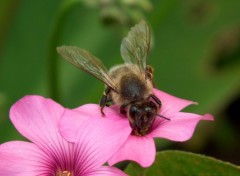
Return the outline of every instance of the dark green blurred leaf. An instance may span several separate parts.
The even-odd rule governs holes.
[[[7,19],[8,27],[4,34],[4,42],[3,47],[0,48],[1,53],[0,54],[0,94],[2,98],[0,100],[0,110],[0,114],[0,141],[2,142],[11,139],[20,139],[19,135],[14,128],[9,119],[8,114],[11,105],[26,94],[38,94],[46,96],[48,93],[47,87],[48,75],[47,73],[48,69],[48,64],[47,57],[49,36],[56,12],[58,8],[58,1],[50,1],[46,0],[40,1],[32,1],[25,0],[21,1],[18,1],[16,8],[8,8],[5,6],[8,13],[6,15],[3,19]],[[10,3],[10,7],[14,7],[14,1],[7,1]],[[0,5],[2,7],[3,0]],[[10,14],[12,15],[10,19]]]
[[[0,56],[1,54],[1,49],[4,44],[5,40],[5,38],[7,35],[9,27],[11,23],[12,18],[14,15],[14,14],[19,2],[18,0],[3,0],[1,1],[0,10],[0,40]]]
[[[122,26],[127,25],[133,25],[139,21],[143,18],[144,18],[144,12],[150,12],[152,9],[152,4],[150,0],[141,0],[135,1],[123,0],[111,1],[113,0],[108,1],[104,0],[90,0],[92,1],[86,0],[81,1],[83,2],[88,6],[92,8],[98,8],[101,18],[101,20],[104,24],[105,25],[109,26],[114,25]]]
[[[125,171],[128,174],[132,176],[151,176],[155,175],[162,176],[175,176],[173,175],[182,176],[214,176],[212,175],[219,176],[240,176],[240,167],[233,165],[229,163],[205,156],[186,152],[178,151],[165,151],[157,154],[156,159],[153,165],[148,168],[144,169],[135,163],[129,164]]]
[[[229,97],[236,95],[239,91],[240,69],[240,58],[237,57],[234,65],[225,69],[219,74],[216,73],[215,65],[216,57],[213,53],[216,53],[215,49],[217,44],[216,40],[227,31],[231,31],[239,26],[240,20],[240,13],[237,13],[237,8],[240,4],[240,1],[234,0],[228,1],[206,1],[202,0],[194,1],[186,1],[182,2],[173,0],[168,1],[161,1],[155,3],[154,10],[148,17],[153,29],[155,44],[150,56],[149,63],[155,67],[155,79],[158,87],[179,97],[190,99],[199,102],[199,106],[195,106],[193,110],[200,112],[206,112],[210,110],[216,112],[229,101]],[[197,6],[203,6],[198,8],[206,10],[197,10],[200,16],[205,16],[200,19],[198,17],[194,17],[200,21],[193,23],[191,19],[193,11],[196,11]],[[206,8],[209,6],[211,13]]]

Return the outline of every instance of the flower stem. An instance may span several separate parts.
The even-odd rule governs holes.
[[[56,51],[56,48],[59,44],[59,42],[64,23],[65,23],[65,19],[66,15],[70,12],[74,6],[82,1],[77,0],[73,0],[69,1],[70,0],[66,0],[64,1],[63,1],[57,14],[54,25],[52,29],[52,31],[50,35],[49,50],[48,58],[49,68],[49,93],[51,98],[57,101],[60,101],[60,91],[59,68],[60,65],[58,59],[58,55]]]

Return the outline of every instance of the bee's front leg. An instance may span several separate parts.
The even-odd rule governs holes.
[[[159,110],[161,108],[162,104],[158,97],[157,97],[153,94],[150,95],[150,96],[159,106]]]
[[[105,116],[104,112],[103,111],[103,110],[106,105],[108,101],[108,95],[112,89],[112,88],[108,86],[107,88],[106,86],[105,92],[104,90],[103,95],[100,101],[100,110],[102,115]]]

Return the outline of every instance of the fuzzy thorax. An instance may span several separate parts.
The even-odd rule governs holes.
[[[119,105],[128,104],[134,101],[139,100],[144,100],[148,98],[152,93],[153,85],[152,86],[152,81],[145,78],[145,73],[143,73],[139,70],[138,66],[131,64],[122,64],[124,65],[119,65],[114,67],[110,69],[109,73],[117,88],[116,92],[112,91],[110,94],[110,98],[112,99],[113,103]]]

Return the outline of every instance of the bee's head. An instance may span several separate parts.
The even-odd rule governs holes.
[[[133,130],[132,132],[134,135],[141,136],[146,135],[149,131],[155,118],[158,111],[158,107],[157,106],[154,102],[150,101],[146,101],[148,102],[143,102],[131,105],[128,112],[129,123]]]

